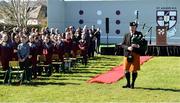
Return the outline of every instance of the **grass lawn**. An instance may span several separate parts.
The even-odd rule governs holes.
[[[125,82],[125,79],[121,80],[116,83],[112,84],[95,84],[97,83],[92,84],[86,83],[91,77],[101,73],[105,72],[115,66],[122,63],[123,57],[119,56],[98,56],[92,60],[90,60],[88,66],[85,68],[82,64],[72,72],[74,73],[68,74],[56,73],[49,77],[41,77],[37,80],[33,80],[33,83],[31,85],[27,85],[15,86],[16,85],[9,86],[1,84],[0,87],[0,102],[74,102],[103,102],[101,103],[108,102],[180,102],[180,57],[155,57],[148,62],[141,66],[141,70],[139,73],[136,83],[136,89],[123,89],[122,86]]]

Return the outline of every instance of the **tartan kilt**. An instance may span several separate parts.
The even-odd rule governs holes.
[[[124,69],[127,71],[131,72],[135,72],[139,70],[140,70],[140,55],[136,53],[133,52],[132,54],[133,58],[133,61],[132,62],[128,62],[127,59],[127,57],[124,57]]]

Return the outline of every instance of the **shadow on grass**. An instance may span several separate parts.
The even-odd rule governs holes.
[[[0,85],[4,84],[3,83],[3,81],[0,81]]]
[[[64,78],[38,78],[38,80],[68,80],[70,79]]]
[[[0,85],[4,85],[17,86],[25,85],[26,86],[36,86],[34,87],[40,86],[53,85],[65,86],[66,85],[80,85],[80,83],[65,82],[54,82],[46,81],[40,80],[42,81],[35,81],[28,83],[25,82],[20,85],[18,82],[13,82],[10,84],[3,84],[3,82],[0,82]],[[76,80],[86,81],[86,79],[73,79]],[[51,80],[53,80],[52,78]],[[72,78],[71,80],[73,80]]]
[[[105,71],[108,71],[112,69],[107,70],[109,69],[103,70],[97,69],[93,69],[93,71],[98,72],[99,72],[99,74]]]
[[[80,83],[76,83],[64,82],[44,82],[40,81],[42,82],[33,82],[26,85],[33,86],[38,86],[51,85],[57,85],[61,86],[68,85],[80,85]]]
[[[104,57],[106,56],[102,57],[95,57],[91,60],[96,60],[94,61],[99,60],[106,61],[106,60],[110,61],[114,61],[114,58],[108,57]]]
[[[86,77],[89,78],[93,76],[80,75],[53,75],[53,77],[61,77],[59,78],[64,77]]]
[[[73,73],[81,73],[82,74],[83,73],[90,74],[88,73],[93,74],[99,74],[99,72],[95,72],[94,70],[94,72],[90,71],[73,71]]]
[[[180,92],[180,89],[176,89],[164,88],[152,88],[140,87],[135,87],[135,89],[140,89],[147,90],[151,90],[160,91],[158,90],[163,91],[167,91],[176,92]]]
[[[73,80],[86,81],[89,79],[87,78],[88,79],[75,78],[67,78],[61,77],[63,78],[40,78],[37,80],[42,80],[40,81],[47,80],[57,80],[55,81],[64,80]]]
[[[54,85],[59,86],[72,85],[80,85],[80,83],[76,83],[66,82],[46,82],[44,81],[45,82],[41,81],[36,82],[34,81],[30,83],[23,83],[20,85],[19,83],[15,82],[12,83],[8,86],[32,86],[36,87],[41,86]]]

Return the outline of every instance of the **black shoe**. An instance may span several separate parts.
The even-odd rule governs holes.
[[[131,84],[131,89],[134,89],[134,84]]]
[[[127,85],[121,87],[124,88],[131,88],[131,86],[127,84]]]

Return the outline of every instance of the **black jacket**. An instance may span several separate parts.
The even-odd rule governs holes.
[[[130,33],[127,33],[126,35],[125,33],[122,44],[122,48],[124,49],[124,56],[127,56],[131,53],[128,49],[129,45],[130,47],[132,43],[131,39],[132,37]],[[139,43],[140,47],[140,48],[133,48],[133,51],[131,52],[134,52],[138,54],[141,54],[141,45]],[[138,35],[142,37],[143,37],[142,33],[137,31],[133,34],[135,34]]]

